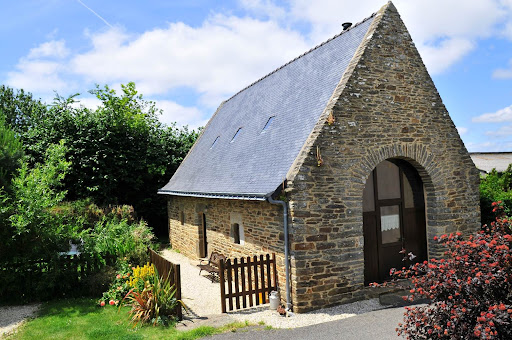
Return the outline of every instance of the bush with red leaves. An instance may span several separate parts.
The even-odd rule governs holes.
[[[396,285],[399,279],[409,279],[413,285],[409,295],[403,298],[412,301],[417,298],[426,298],[431,301],[427,306],[406,307],[403,324],[399,324],[397,331],[399,335],[404,335],[409,339],[512,339],[512,255],[511,251],[512,239],[509,221],[502,213],[501,202],[493,204],[500,216],[489,226],[483,226],[476,236],[470,236],[468,240],[463,240],[460,233],[440,236],[442,237],[433,239],[447,246],[445,259],[434,259],[413,265],[409,269],[391,270],[391,274],[394,280],[383,285]]]

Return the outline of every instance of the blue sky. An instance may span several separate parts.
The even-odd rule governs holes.
[[[21,88],[50,103],[56,91],[64,97],[79,92],[82,105],[93,107],[98,103],[87,92],[97,83],[119,89],[120,85],[133,80],[141,93],[165,111],[160,120],[195,127],[204,125],[220,103],[244,87],[340,31],[342,22],[359,22],[386,3],[381,0],[360,0],[356,2],[343,0],[290,0],[284,1],[262,0],[243,0],[221,1],[193,0],[183,1],[141,0],[31,0],[13,1],[1,0],[0,31],[2,50],[0,57],[0,83],[16,88]],[[512,151],[512,0],[482,0],[474,1],[452,0],[396,0],[394,3],[408,28],[466,146],[471,151]]]

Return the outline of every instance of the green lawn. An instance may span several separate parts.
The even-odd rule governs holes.
[[[178,331],[172,327],[165,328],[148,326],[133,328],[129,322],[128,307],[123,307],[119,312],[117,308],[109,306],[98,307],[95,300],[89,299],[67,299],[65,300],[52,301],[42,305],[38,317],[29,321],[21,328],[17,334],[12,335],[7,339],[32,339],[36,340],[51,339],[168,339],[194,339],[213,334],[245,327],[244,323],[232,324],[219,329],[204,326],[190,331]]]

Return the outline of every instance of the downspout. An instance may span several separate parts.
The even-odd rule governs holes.
[[[284,234],[284,242],[285,264],[286,286],[286,311],[291,311],[290,285],[289,280],[289,265],[290,267],[289,260],[288,225],[288,209],[287,205],[285,201],[278,200],[274,200],[270,195],[267,199],[269,203],[278,205],[282,205],[283,209]]]

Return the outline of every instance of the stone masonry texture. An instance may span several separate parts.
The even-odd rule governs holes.
[[[170,240],[172,248],[192,259],[198,259],[199,229],[202,225],[202,218],[201,214],[205,214],[207,231],[208,253],[215,251],[223,254],[230,259],[250,256],[275,253],[279,285],[284,288],[285,277],[284,272],[284,241],[282,208],[267,202],[238,200],[198,198],[172,196],[168,201],[169,229]],[[244,244],[235,244],[232,238],[231,228],[234,223],[238,223],[243,228],[244,238]],[[184,216],[184,225],[181,224],[181,216],[182,212]],[[233,219],[234,214],[237,218]]]
[[[479,201],[479,175],[419,55],[409,34],[393,4],[389,3],[380,10],[327,107],[289,174],[288,191],[293,239],[291,246],[293,303],[296,311],[301,312],[361,299],[371,293],[369,288],[364,288],[364,245],[362,209],[363,190],[366,180],[378,163],[391,158],[404,159],[414,166],[422,178],[425,189],[427,244],[429,258],[443,256],[443,250],[432,241],[435,235],[459,231],[467,234],[476,230],[480,224]],[[317,150],[321,153],[322,165],[318,167]]]
[[[379,11],[327,106],[288,174],[286,194],[289,206],[292,301],[295,312],[303,312],[366,298],[374,293],[364,285],[363,191],[366,180],[376,166],[385,159],[396,158],[406,160],[415,167],[423,180],[425,195],[428,258],[443,256],[443,249],[433,241],[434,236],[458,231],[467,234],[476,231],[480,224],[479,195],[479,175],[433,83],[409,34],[393,4],[389,3]],[[231,258],[276,252],[279,282],[284,296],[284,239],[281,207],[265,202],[170,196],[168,203],[170,237],[173,248],[193,259],[197,258],[198,229],[201,224],[199,213],[206,213],[209,252],[218,251]],[[245,245],[234,244],[230,234],[234,214],[242,221],[245,238]],[[321,152],[322,164],[318,166],[317,151]],[[182,212],[184,216],[184,225],[180,224]]]

